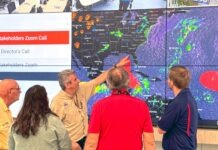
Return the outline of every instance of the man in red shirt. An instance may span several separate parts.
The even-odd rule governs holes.
[[[143,146],[145,150],[155,150],[155,145],[152,124],[149,112],[149,109],[145,102],[137,98],[133,97],[129,94],[127,90],[129,81],[128,73],[124,69],[119,67],[120,68],[114,68],[109,71],[107,77],[107,82],[108,86],[112,91],[111,95],[99,101],[94,105],[89,126],[88,134],[85,146],[85,150],[96,150],[94,149],[103,150],[142,150]]]

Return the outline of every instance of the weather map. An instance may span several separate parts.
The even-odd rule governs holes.
[[[218,27],[218,19],[213,15],[218,11],[218,7],[205,8],[173,9],[168,11],[167,24],[167,66],[170,67],[173,65],[179,64],[187,66],[190,70],[192,74],[192,78],[190,87],[197,102],[199,114],[199,118],[205,120],[218,120],[218,68]]]
[[[217,36],[218,31],[217,24],[218,26],[218,21],[217,17],[212,14],[217,13],[218,7],[211,7],[209,8],[199,8],[185,9],[169,10],[169,14],[167,20],[167,43],[168,49],[167,54],[168,54],[167,58],[167,62],[169,66],[176,64],[189,65],[210,65],[208,66],[214,65],[218,65],[218,34]]]
[[[130,91],[133,96],[136,96],[146,101],[150,108],[150,112],[154,123],[158,120],[167,105],[168,101],[173,98],[172,92],[168,88],[166,83],[168,68],[174,65],[181,64],[189,68],[192,74],[192,81],[190,87],[198,105],[199,114],[199,118],[203,120],[218,120],[218,89],[217,85],[218,77],[218,44],[218,20],[213,14],[218,11],[218,7],[211,7],[209,8],[163,9],[131,10],[129,11],[98,11],[72,12],[72,67],[77,73],[81,80],[89,80],[97,76],[103,70],[110,68],[120,60],[124,56],[129,55],[132,63],[127,67],[131,80]],[[96,93],[89,102],[89,113],[93,104],[98,100],[110,94],[110,93],[105,83],[96,88]]]
[[[149,35],[152,29],[152,26],[166,19],[164,16],[165,13],[165,9],[160,9],[158,10],[152,10],[118,11],[94,12],[72,12],[72,18],[73,22],[72,27],[73,42],[72,61],[73,68],[83,79],[94,78],[103,70],[107,69],[117,62],[124,56],[129,55],[132,61],[131,68],[131,87],[132,87],[131,91],[132,95],[139,97],[147,101],[150,107],[153,108],[151,111],[152,116],[155,117],[162,113],[166,104],[164,101],[165,97],[165,73],[165,57],[164,53],[165,45],[162,39],[164,38],[164,32],[162,37],[156,34],[156,40],[162,40],[162,44],[156,43],[156,45],[145,47],[145,42],[151,42]],[[96,94],[92,100],[90,100],[90,110],[91,108],[91,104],[98,99],[110,93],[105,85],[102,85],[96,88]],[[156,57],[160,61],[153,61],[147,57],[148,61],[144,61],[147,52],[148,57],[152,58],[151,54]],[[155,48],[163,52],[163,54],[154,53]],[[166,26],[164,24],[165,21],[163,21],[161,27],[163,31]],[[80,32],[83,29],[84,33]],[[160,16],[163,16],[161,19]]]

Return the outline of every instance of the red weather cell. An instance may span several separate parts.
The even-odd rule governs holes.
[[[211,90],[216,91],[218,92],[218,71],[216,71],[210,70],[212,71],[207,71],[201,74],[200,78],[199,80],[202,85],[207,88]]]
[[[131,62],[124,67],[127,72],[128,72],[130,80],[129,85],[131,88],[134,88],[138,86],[139,85],[139,81],[137,79],[133,74],[131,71]]]

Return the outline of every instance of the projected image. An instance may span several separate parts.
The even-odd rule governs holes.
[[[192,79],[190,87],[197,102],[199,114],[199,120],[205,121],[212,120],[211,126],[216,126],[216,120],[218,120],[217,112],[218,94],[217,79],[218,69],[217,34],[217,19],[213,14],[218,11],[218,7],[209,7],[205,8],[199,8],[173,9],[168,10],[166,15],[164,9],[152,10],[137,10],[124,12],[120,11],[91,12],[87,11],[72,13],[72,66],[79,76],[85,80],[91,79],[97,76],[101,71],[109,68],[125,55],[130,55],[131,63],[131,76],[134,80],[130,90],[131,94],[141,98],[148,103],[154,124],[158,120],[167,104],[168,101],[174,97],[171,91],[166,85],[167,72],[169,67],[179,64],[184,65],[189,68],[192,74]],[[104,84],[95,89],[97,94],[93,96],[89,103],[89,112],[96,101],[111,93]]]
[[[131,67],[128,68],[130,73],[131,80],[130,87],[130,93],[146,101],[150,108],[152,117],[157,120],[162,113],[166,105],[167,101],[165,98],[165,74],[166,76],[165,67],[165,45],[164,38],[165,40],[166,17],[164,17],[165,9],[161,9],[159,10],[138,10],[125,12],[121,11],[91,12],[86,11],[82,12],[73,12],[72,15],[72,67],[76,72],[80,79],[84,80],[88,80],[93,78],[100,74],[101,71],[110,68],[124,56],[129,55],[131,60]],[[110,92],[105,84],[103,84],[96,88],[96,93],[89,102],[89,112],[90,112],[93,104],[98,100],[110,94]],[[159,26],[161,29],[156,30]]]
[[[131,95],[135,96],[147,102],[148,105],[150,109],[151,116],[153,117],[153,121],[157,121],[163,112],[166,106],[168,101],[165,98],[165,83],[166,79],[165,74],[166,74],[164,66],[154,67],[156,66],[132,66],[126,69],[129,73],[130,78],[130,82],[129,87],[130,85],[129,93],[130,91]],[[105,97],[106,96],[110,95],[110,92],[106,84],[100,84],[95,90],[95,95],[89,100],[88,109],[89,114],[90,114],[93,104],[97,101]],[[80,78],[83,81],[88,80],[90,80],[86,77],[90,75],[88,71],[87,70],[88,67],[80,66],[72,66],[76,73]],[[98,70],[99,71],[97,66],[95,72],[93,69],[92,73],[97,74]],[[108,69],[108,65],[102,69],[104,70]]]
[[[167,64],[170,66],[177,64],[188,65],[218,65],[218,32],[217,28],[218,24],[218,20],[214,14],[218,12],[218,7],[211,7],[209,8],[198,8],[186,9],[170,10],[168,11],[167,26],[167,48],[168,46],[167,53]]]
[[[73,0],[72,5],[72,10],[75,11],[91,11],[89,10],[96,11],[115,10],[125,10],[138,9],[142,9],[161,8],[166,8],[166,0],[157,0],[153,1],[149,0]]]
[[[216,67],[190,67],[191,70],[193,75],[191,87],[193,91],[193,95],[195,96],[198,106],[199,113],[200,115],[200,119],[207,120],[217,120],[218,116],[218,83],[217,85],[218,79],[218,66]],[[195,88],[198,87],[198,89]]]
[[[0,13],[10,13],[8,14],[15,13],[39,13],[58,12],[71,12],[71,10],[72,0],[1,0],[0,3]]]
[[[88,71],[96,70],[95,68],[97,65],[101,71],[104,65],[108,65],[111,66],[117,62],[116,56],[121,55],[131,55],[133,65],[165,65],[165,39],[166,17],[163,17],[165,9],[160,9],[158,10],[147,10],[129,11],[125,12],[121,11],[93,12],[72,12],[72,19],[73,22],[72,27],[72,65],[76,65],[91,66]]]
[[[202,120],[217,120],[218,118],[218,83],[217,85],[218,79],[218,66],[216,67],[204,67],[200,66],[196,67],[190,66],[186,66],[190,71],[191,72],[191,76],[190,89],[192,92],[193,96],[194,96],[197,103],[199,115],[199,119]],[[166,96],[169,98],[173,96],[171,91],[168,89],[167,88]]]
[[[188,7],[193,6],[191,7],[195,6],[193,7],[198,6],[218,6],[218,0],[168,0],[167,3],[167,7],[170,8],[171,8],[185,7],[190,6]]]
[[[184,65],[188,67],[192,74],[192,78],[190,87],[196,100],[198,105],[199,117],[200,120],[214,120],[214,124],[216,125],[216,120],[218,120],[218,89],[217,85],[218,75],[218,47],[217,43],[218,37],[218,32],[217,28],[218,24],[218,19],[213,15],[218,11],[218,7],[207,7],[205,8],[189,8],[173,10],[168,10],[167,21],[167,63],[168,67],[178,64]],[[168,98],[168,91],[167,96]]]

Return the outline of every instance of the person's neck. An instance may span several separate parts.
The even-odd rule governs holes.
[[[175,86],[172,90],[174,94],[175,97],[180,93],[181,89],[180,89],[176,87]]]

